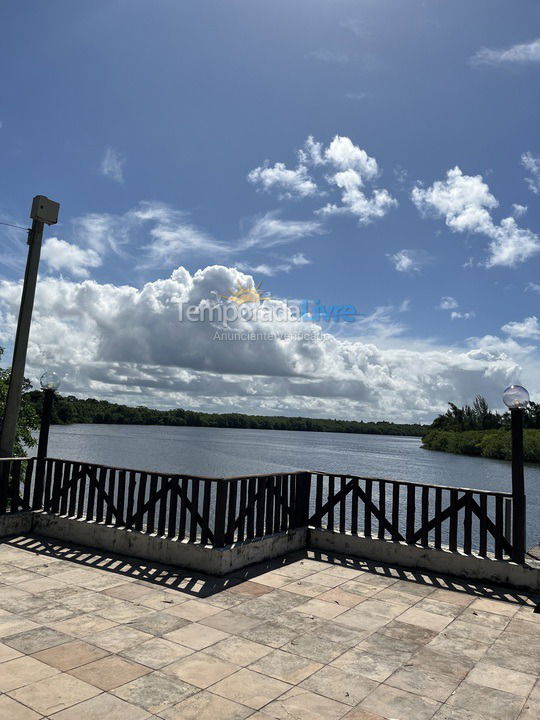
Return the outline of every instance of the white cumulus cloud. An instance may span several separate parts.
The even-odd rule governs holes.
[[[339,214],[348,214],[356,217],[360,224],[366,224],[383,217],[398,204],[387,189],[375,187],[366,192],[366,185],[374,182],[380,173],[377,161],[348,137],[336,135],[326,147],[309,135],[304,145],[298,152],[298,166],[294,169],[289,169],[285,164],[280,162],[272,166],[267,163],[252,170],[248,176],[249,181],[266,190],[276,188],[282,197],[305,197],[322,193],[319,189],[323,181],[329,186],[324,194],[333,193],[339,195],[339,202],[329,202],[315,212],[323,217]],[[313,172],[317,168],[321,173],[321,179],[317,182],[313,177]]]
[[[56,237],[50,237],[45,240],[42,249],[41,257],[51,270],[59,272],[66,271],[77,277],[88,277],[89,273],[89,268],[94,268],[99,267],[102,263],[101,257],[94,249],[84,249]]]
[[[521,321],[512,321],[502,326],[501,330],[512,337],[517,338],[536,339],[540,338],[540,322],[536,316],[530,316]]]
[[[248,175],[248,179],[252,184],[259,185],[265,192],[277,188],[280,192],[280,197],[286,198],[299,197],[307,197],[317,193],[317,184],[309,177],[306,166],[300,165],[293,169],[287,168],[284,163],[277,162],[273,167],[267,164],[253,169]]]
[[[498,202],[483,179],[481,175],[472,176],[464,174],[458,166],[447,172],[446,179],[437,181],[427,188],[417,185],[412,191],[411,197],[415,205],[424,215],[431,214],[445,219],[446,224],[452,231],[482,234],[490,238],[489,253],[486,263],[487,267],[500,266],[513,266],[526,260],[540,251],[540,241],[537,235],[528,229],[520,228],[513,217],[504,218],[496,225],[490,212],[498,206]]]
[[[479,392],[494,401],[501,389],[518,377],[519,366],[506,345],[492,341],[487,349],[477,344],[464,349],[432,346],[412,347],[392,326],[390,310],[381,308],[362,320],[362,334],[373,339],[342,339],[328,334],[323,342],[315,336],[321,329],[317,323],[294,321],[288,316],[285,302],[271,297],[264,304],[283,312],[284,320],[247,319],[235,321],[234,330],[269,334],[266,340],[221,340],[215,338],[216,326],[207,319],[201,322],[179,321],[179,304],[209,308],[238,285],[254,286],[253,278],[233,268],[209,266],[192,274],[180,266],[167,277],[148,282],[141,288],[45,276],[38,285],[29,350],[29,375],[37,379],[46,358],[54,357],[59,371],[65,376],[64,392],[157,407],[181,406],[221,411],[234,410],[272,414],[280,413],[352,418],[429,419],[444,408],[449,399],[462,404]],[[0,342],[14,333],[21,289],[20,283],[0,280]],[[381,347],[376,339],[379,331],[383,342],[395,344],[391,347]],[[515,351],[527,357],[516,343]]]

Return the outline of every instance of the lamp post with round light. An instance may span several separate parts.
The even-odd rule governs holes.
[[[47,455],[48,440],[55,394],[60,384],[60,377],[54,372],[47,371],[40,377],[40,383],[44,394],[37,455],[37,459],[44,459]]]
[[[525,388],[519,385],[511,385],[503,392],[503,401],[510,410],[511,418],[512,458],[512,497],[513,507],[512,540],[515,561],[520,563],[524,562],[526,547],[526,501],[524,479],[523,425],[523,419],[524,411],[529,403],[529,393]]]

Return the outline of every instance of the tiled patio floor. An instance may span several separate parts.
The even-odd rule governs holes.
[[[537,720],[540,716],[540,614],[532,614],[537,599],[509,591],[309,552],[295,555],[220,580],[137,560],[35,538],[18,538],[0,543],[0,717],[4,720],[142,720],[150,717],[171,720],[270,720],[338,720],[428,720]]]

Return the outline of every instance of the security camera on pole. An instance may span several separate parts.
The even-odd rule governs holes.
[[[28,234],[28,243],[29,247],[14,347],[11,372],[0,439],[0,457],[12,457],[21,400],[21,396],[31,322],[38,272],[44,225],[56,224],[60,205],[44,196],[34,196],[30,216],[33,222]]]

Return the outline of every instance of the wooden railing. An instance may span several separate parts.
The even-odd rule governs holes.
[[[317,528],[384,540],[390,540],[439,549],[445,547],[452,551],[462,550],[466,554],[474,553],[484,557],[491,554],[499,559],[514,557],[511,541],[512,494],[444,486],[436,486],[384,479],[334,475],[316,472],[312,474],[312,511],[308,523]]]
[[[524,562],[517,555],[512,544],[513,502],[510,493],[431,485],[384,479],[303,471],[216,479],[188,475],[159,473],[51,458],[29,459],[0,460],[0,514],[25,510],[36,510],[170,538],[219,547],[305,526],[381,540],[398,541],[419,546]]]
[[[85,463],[53,458],[32,460],[22,481],[18,461],[0,462],[7,478],[7,468],[12,467],[9,488],[20,487],[18,498],[7,503],[3,512],[31,509],[138,531],[178,540],[188,540],[218,547],[280,532],[306,523],[307,511],[301,518],[299,498],[305,498],[302,507],[306,508],[305,493],[305,473],[283,473],[219,479],[176,474],[167,474]],[[12,490],[10,497],[18,494]]]

